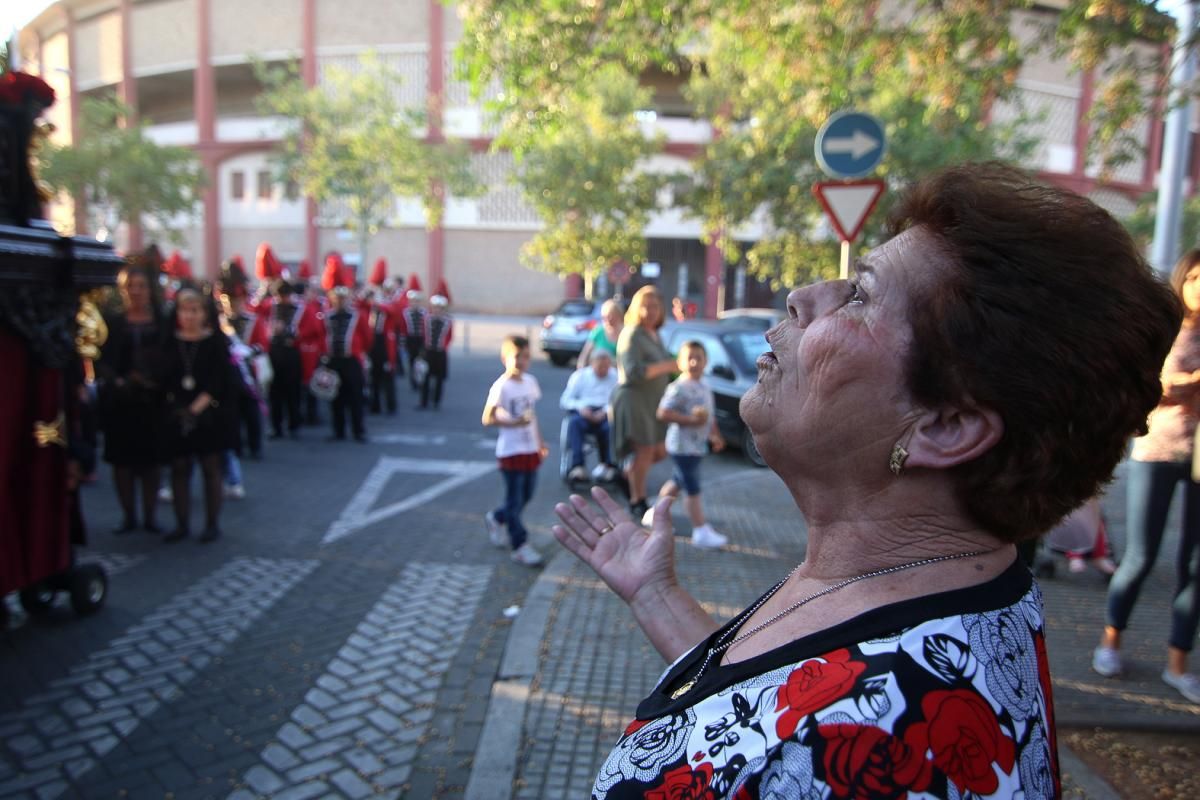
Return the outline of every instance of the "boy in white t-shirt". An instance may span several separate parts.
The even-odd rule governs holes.
[[[482,417],[483,425],[499,427],[496,449],[500,472],[504,482],[505,494],[503,504],[485,515],[485,523],[492,543],[501,548],[506,544],[503,528],[508,527],[507,543],[512,547],[511,557],[515,562],[529,566],[541,565],[542,555],[527,542],[528,535],[519,515],[533,495],[536,486],[537,468],[549,452],[541,434],[535,413],[535,404],[542,396],[537,378],[527,372],[530,360],[529,340],[524,337],[510,334],[502,343],[501,355],[506,371],[489,390]]]
[[[657,419],[669,423],[666,439],[666,448],[675,465],[674,476],[660,488],[659,496],[677,497],[682,489],[686,494],[685,507],[693,526],[692,545],[702,548],[720,548],[727,544],[728,538],[717,532],[706,522],[701,495],[699,472],[700,464],[710,445],[715,453],[724,448],[725,443],[716,425],[713,393],[702,379],[707,360],[706,350],[699,341],[689,340],[682,345],[678,354],[678,365],[681,375],[667,387],[657,409]],[[653,512],[651,507],[642,523],[651,524]]]

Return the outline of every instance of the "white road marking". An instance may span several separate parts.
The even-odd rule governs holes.
[[[424,459],[401,457],[381,457],[336,520],[332,523],[322,540],[323,546],[337,541],[366,527],[424,504],[495,469],[493,462]],[[398,473],[445,475],[450,476],[398,502],[377,508],[373,507],[389,481]]]

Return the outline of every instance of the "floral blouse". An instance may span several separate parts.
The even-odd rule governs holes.
[[[1031,800],[1060,796],[1052,699],[1045,646],[1041,594],[1025,566],[1019,561],[987,584],[889,605],[743,662],[708,668],[692,691],[675,701],[669,695],[696,673],[709,645],[724,629],[671,666],[601,767],[593,791],[593,798],[655,800],[709,798],[815,800],[819,798],[1017,798]]]

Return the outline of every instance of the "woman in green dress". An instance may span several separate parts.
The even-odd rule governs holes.
[[[635,519],[640,519],[647,509],[646,479],[651,466],[666,457],[665,443],[666,425],[656,418],[656,409],[676,367],[675,361],[662,343],[658,332],[665,320],[665,311],[661,295],[654,286],[646,286],[635,292],[625,316],[625,324],[618,339],[617,356],[619,383],[613,394],[611,403],[612,441],[616,457],[623,463],[632,455],[625,472],[629,487],[630,508]]]

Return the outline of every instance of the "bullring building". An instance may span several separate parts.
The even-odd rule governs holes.
[[[236,253],[249,260],[260,242],[269,242],[285,264],[317,263],[324,253],[336,249],[354,264],[357,238],[343,227],[336,208],[322,208],[290,186],[274,183],[269,158],[280,137],[285,120],[261,115],[254,102],[260,88],[250,61],[299,61],[304,79],[315,85],[330,67],[353,69],[362,55],[373,52],[404,79],[396,89],[403,103],[425,109],[431,96],[441,97],[443,132],[472,143],[472,169],[488,191],[475,199],[448,198],[440,226],[427,230],[419,205],[398,197],[394,222],[371,239],[371,256],[384,255],[394,275],[417,274],[428,287],[445,277],[458,309],[543,314],[580,283],[522,267],[519,249],[538,227],[537,219],[507,178],[513,167],[510,155],[490,152],[491,134],[465,86],[453,79],[452,57],[462,29],[453,7],[434,0],[60,0],[49,5],[18,33],[17,48],[24,69],[40,74],[54,86],[60,100],[48,113],[64,142],[77,135],[81,99],[113,91],[148,123],[155,141],[193,147],[209,178],[200,209],[184,226],[184,252],[200,274],[213,275],[220,261]],[[1032,132],[1041,139],[1031,165],[1049,179],[1088,196],[1118,215],[1130,213],[1138,196],[1154,188],[1162,138],[1162,120],[1152,112],[1138,121],[1132,133],[1144,146],[1140,155],[1101,180],[1087,157],[1087,113],[1095,98],[1092,72],[1073,73],[1065,63],[1037,53],[1028,58],[1017,83],[1026,109],[1038,116]],[[650,260],[661,266],[659,281],[667,295],[685,295],[710,316],[720,307],[771,304],[772,293],[700,241],[700,224],[669,210],[656,215],[646,231]],[[648,168],[673,170],[683,166],[714,135],[707,121],[693,118],[672,86],[657,86],[652,125],[666,135],[667,147]],[[1038,22],[1055,13],[1062,0],[1052,0],[1017,15],[1018,34],[1031,41]],[[113,232],[117,245],[133,250],[150,234],[123,223]],[[95,233],[85,214],[63,207],[55,211],[58,224]],[[753,242],[762,232],[747,225],[735,237]],[[997,106],[994,117],[1015,113],[1015,107]]]

